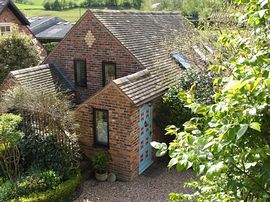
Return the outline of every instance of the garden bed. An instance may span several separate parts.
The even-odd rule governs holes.
[[[72,178],[64,182],[57,186],[54,190],[50,190],[43,192],[31,194],[27,196],[21,197],[18,198],[20,199],[14,199],[10,201],[12,202],[18,201],[23,202],[51,202],[66,201],[70,199],[73,195],[80,182],[81,178],[81,175],[79,169]]]

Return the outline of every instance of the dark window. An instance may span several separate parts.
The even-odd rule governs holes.
[[[107,85],[109,83],[113,80],[116,79],[116,64],[112,62],[103,62],[103,86]]]
[[[98,145],[108,147],[109,143],[109,121],[108,123],[109,117],[108,112],[107,110],[95,109],[94,110],[94,141],[96,145]]]
[[[74,68],[75,82],[76,86],[83,87],[87,87],[87,80],[86,65],[86,61],[81,59],[75,59],[74,62]]]
[[[177,62],[179,64],[184,68],[186,69],[190,68],[190,65],[179,52],[175,51],[171,53],[172,56]]]

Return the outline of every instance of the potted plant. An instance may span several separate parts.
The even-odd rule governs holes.
[[[91,160],[92,160],[92,165],[95,172],[95,176],[98,181],[106,181],[108,176],[108,170],[109,160],[109,156],[107,152],[101,151],[100,152],[96,152],[94,156],[93,156]]]

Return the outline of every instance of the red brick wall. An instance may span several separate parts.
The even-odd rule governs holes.
[[[109,110],[109,148],[108,150],[112,158],[110,166],[110,171],[115,172],[117,175],[118,179],[128,181],[134,179],[139,174],[139,137],[140,133],[139,122],[139,107],[134,106],[113,83],[96,96],[85,102],[76,112],[76,117],[80,126],[77,131],[80,144],[83,152],[90,158],[96,151],[103,150],[94,145],[93,122],[93,108]],[[158,127],[153,122],[153,140],[160,140],[162,134],[159,131]],[[152,106],[156,107],[160,100],[160,97],[151,102]]]
[[[83,152],[90,158],[96,151],[103,149],[94,145],[93,122],[93,108],[109,110],[109,147],[108,151],[111,156],[110,171],[116,173],[118,179],[127,181],[131,180],[134,176],[134,167],[136,167],[138,155],[137,151],[138,143],[135,138],[136,134],[132,130],[131,124],[137,125],[132,117],[133,112],[137,110],[128,99],[112,84],[107,87],[99,94],[88,101],[79,108],[78,108],[76,112],[76,116],[77,120],[80,125],[77,131],[80,144]]]
[[[32,37],[35,42],[40,49],[41,55],[43,58],[41,59],[44,59],[47,55],[47,54],[44,48],[37,40],[28,27],[29,26],[23,25],[21,23],[9,8],[5,8],[1,14],[0,17],[0,23],[13,23],[17,25],[18,25],[20,31],[21,31]]]
[[[103,88],[102,83],[102,61],[116,62],[116,76],[119,78],[136,72],[142,70],[141,66],[134,58],[110,33],[93,15],[90,11],[87,11],[79,22],[75,25],[71,31],[52,53],[48,57],[45,61],[46,64],[50,62],[55,63],[60,67],[70,80],[74,82],[74,67],[73,60],[76,58],[86,59],[87,67],[87,74],[88,88],[77,88],[77,93],[81,99],[81,102],[93,95],[98,91]],[[95,38],[94,44],[90,48],[85,41],[85,37],[89,31],[91,31]]]

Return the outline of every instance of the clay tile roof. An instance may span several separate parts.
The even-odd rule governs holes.
[[[162,48],[161,44],[164,38],[174,33],[179,34],[185,30],[192,29],[188,21],[178,13],[156,12],[137,12],[115,11],[102,11],[90,10],[95,16],[130,52],[142,65],[146,69],[138,73],[114,80],[114,81],[125,94],[137,105],[150,100],[154,97],[161,95],[171,85],[177,82],[178,75],[183,71],[170,56],[167,51]]]
[[[73,93],[74,89],[72,85],[59,69],[59,68],[52,64],[44,64],[46,65],[41,65],[24,69],[12,71],[10,72],[10,76],[11,76],[20,84],[28,88],[36,90],[36,91],[48,94],[53,93],[57,91],[60,91],[66,94],[68,94]]]
[[[17,7],[12,1],[13,0],[0,0],[0,16],[1,14],[6,7],[8,7],[18,19],[23,25],[28,25],[30,24],[26,17],[24,15]]]

